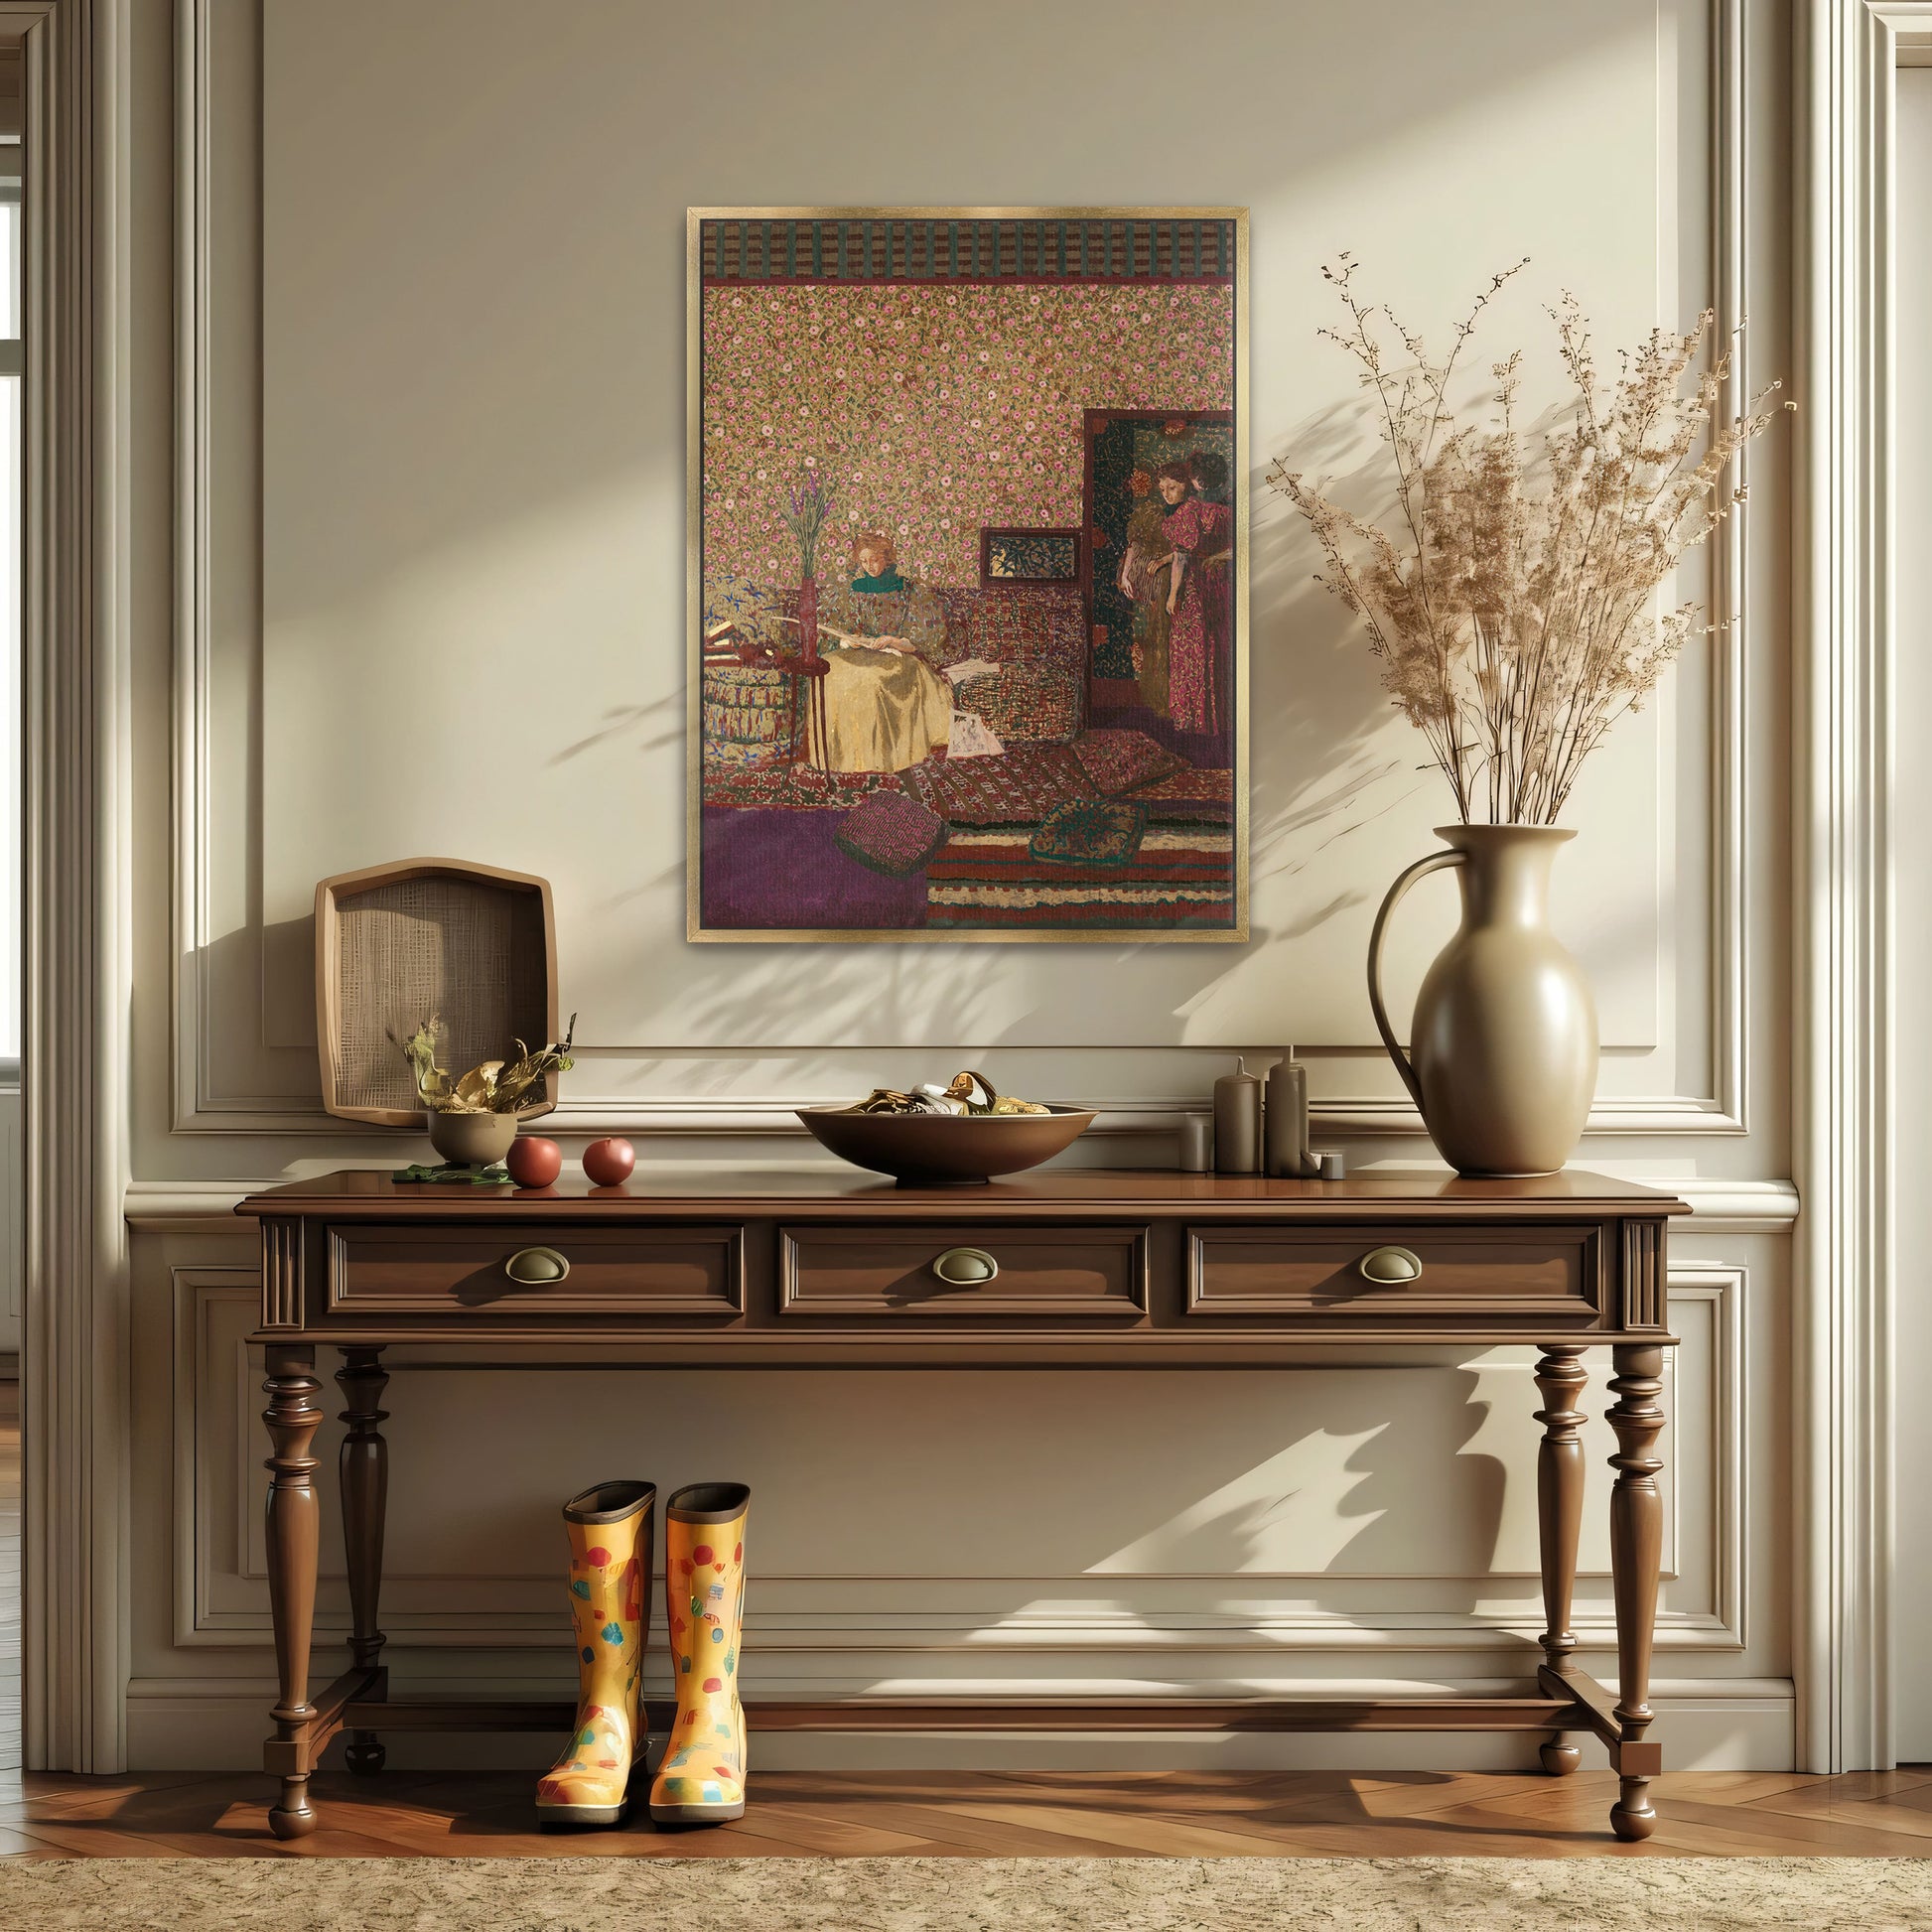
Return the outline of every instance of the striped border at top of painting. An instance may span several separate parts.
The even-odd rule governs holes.
[[[1237,251],[1237,219],[1226,212],[1055,211],[1033,213],[955,210],[923,213],[872,211],[824,216],[752,212],[700,214],[698,244],[703,286],[1156,283],[1232,285]]]
[[[1147,944],[1244,944],[1251,941],[1249,641],[1250,562],[1248,384],[1249,209],[1238,206],[1138,207],[688,207],[686,237],[686,638],[695,641],[702,629],[702,323],[704,290],[715,285],[703,275],[703,228],[709,221],[1216,221],[1228,224],[1233,248],[1231,276],[1212,278],[1232,285],[1235,313],[1233,411],[1236,455],[1235,681],[1243,699],[1234,722],[1234,921],[1224,928],[1169,930],[1157,934],[1069,928],[1021,932],[995,930],[716,928],[703,924],[698,854],[703,795],[701,687],[694,663],[687,676],[686,937],[691,942],[790,944],[971,944],[975,943]],[[1153,278],[1118,275],[1086,279],[1149,283]],[[988,276],[986,282],[1057,279]]]

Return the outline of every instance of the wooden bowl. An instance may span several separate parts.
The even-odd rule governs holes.
[[[797,1116],[820,1143],[840,1158],[858,1167],[895,1176],[904,1186],[983,1184],[995,1175],[1019,1172],[1042,1164],[1071,1145],[1096,1117],[1093,1111],[1055,1105],[1044,1115],[982,1115],[978,1116],[870,1114],[829,1107],[797,1109]]]

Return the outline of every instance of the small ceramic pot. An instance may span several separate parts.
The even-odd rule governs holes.
[[[429,1116],[429,1137],[433,1147],[447,1164],[484,1167],[502,1163],[517,1133],[518,1119],[514,1113],[475,1112],[432,1112]]]

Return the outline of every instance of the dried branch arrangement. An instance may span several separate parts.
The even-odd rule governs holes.
[[[1587,320],[1570,294],[1549,310],[1573,398],[1527,450],[1514,420],[1521,353],[1492,366],[1481,423],[1459,418],[1449,389],[1485,307],[1526,262],[1494,275],[1440,360],[1385,308],[1365,302],[1354,289],[1355,262],[1346,254],[1324,271],[1349,318],[1346,327],[1319,332],[1354,357],[1396,471],[1396,508],[1387,530],[1369,522],[1278,460],[1267,480],[1307,516],[1327,561],[1317,579],[1363,621],[1386,689],[1427,741],[1465,822],[1553,824],[1587,758],[1625,711],[1637,710],[1689,637],[1714,632],[1693,601],[1657,617],[1654,599],[1685,553],[1708,538],[1747,497],[1736,478],[1737,454],[1773,420],[1773,382],[1722,417],[1733,350],[1711,355],[1712,312],[1682,336],[1659,331],[1619,356],[1614,380],[1599,378]]]
[[[438,1015],[425,1018],[405,1039],[390,1031],[388,1035],[410,1064],[421,1104],[427,1111],[441,1113],[516,1113],[543,1100],[547,1075],[572,1069],[571,1051],[577,1015],[573,1014],[564,1039],[532,1051],[520,1037],[514,1041],[519,1055],[512,1061],[488,1060],[454,1079],[440,1063],[448,1031]]]

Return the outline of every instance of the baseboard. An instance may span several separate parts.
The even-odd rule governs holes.
[[[1499,1771],[1535,1769],[1538,1735],[1267,1733],[1263,1734],[774,1733],[754,1736],[755,1763],[761,1768],[841,1770],[931,1769],[1212,1769]],[[131,1770],[239,1770],[259,1767],[273,1686],[146,1678],[129,1685],[126,1716],[127,1761]],[[1790,1770],[1794,1761],[1794,1698],[1790,1680],[1664,1681],[1651,1688],[1667,1764],[1677,1770]],[[395,1768],[543,1768],[553,1759],[557,1740],[527,1735],[401,1735],[390,1742],[389,1761]],[[1598,1765],[1602,1747],[1582,1738],[1586,1767]],[[1455,1687],[1487,1695],[1505,1687],[1484,1681]],[[486,1688],[497,1696],[506,1689],[499,1679]],[[470,1687],[438,1686],[455,1694]]]

